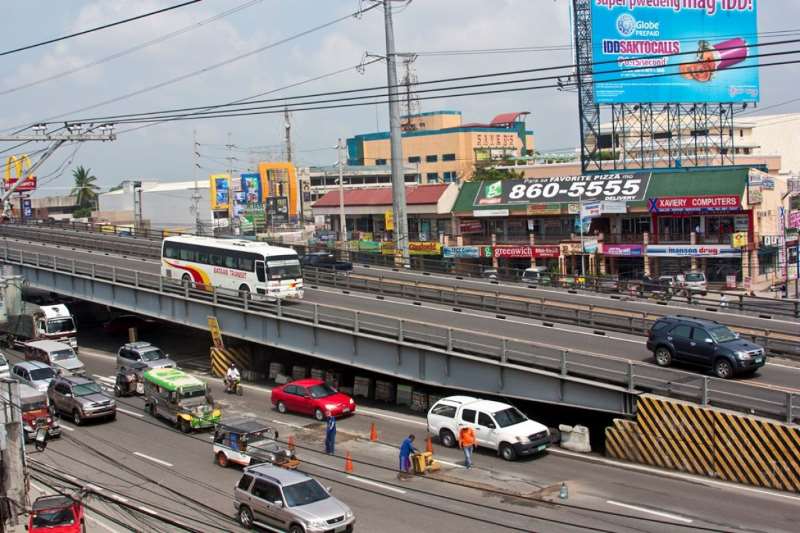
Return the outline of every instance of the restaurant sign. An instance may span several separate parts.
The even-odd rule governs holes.
[[[558,258],[560,254],[559,246],[555,245],[545,245],[543,246],[498,246],[493,249],[493,256],[496,258]],[[492,250],[492,247],[485,247],[487,252]]]
[[[651,213],[696,212],[735,211],[741,209],[741,200],[739,196],[735,195],[709,195],[707,196],[691,196],[665,197],[653,198],[648,200],[648,208]]]

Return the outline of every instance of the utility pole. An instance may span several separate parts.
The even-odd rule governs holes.
[[[195,217],[195,231],[197,235],[201,235],[201,224],[199,208],[199,202],[201,198],[199,192],[197,175],[198,167],[198,162],[199,152],[196,137],[196,128],[193,132],[193,169],[194,191],[191,198],[192,202],[192,207]]]
[[[403,84],[405,93],[404,98],[406,122],[402,126],[402,130],[407,131],[413,129],[411,117],[419,112],[419,99],[412,91],[412,85],[415,85],[418,81],[417,77],[414,71],[413,64],[418,55],[411,53],[396,55],[403,56],[404,71]]]
[[[234,194],[232,189],[233,161],[232,151],[233,145],[231,141],[231,132],[228,132],[227,137],[227,142],[226,146],[228,153],[227,162],[228,160],[228,168],[227,173],[229,178],[228,203],[228,211],[229,229],[231,234],[234,234],[233,206],[234,198]]]
[[[393,205],[395,251],[395,262],[405,267],[410,267],[405,186],[402,141],[402,133],[400,121],[400,105],[398,91],[396,63],[397,57],[395,50],[392,10],[393,0],[383,0],[385,28],[388,90],[390,123],[391,165],[392,175]]]
[[[339,225],[340,229],[339,236],[340,240],[347,246],[347,231],[344,204],[343,168],[344,164],[344,146],[340,137],[337,144],[338,164],[339,201]]]
[[[288,111],[288,107],[284,107],[284,124],[285,132],[286,154],[286,158],[288,162],[292,162],[292,156],[291,131],[291,127],[290,116]]]

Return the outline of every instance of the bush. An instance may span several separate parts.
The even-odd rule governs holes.
[[[92,210],[91,208],[86,207],[84,208],[79,208],[74,211],[73,210],[72,217],[75,218],[87,218],[91,216]]]

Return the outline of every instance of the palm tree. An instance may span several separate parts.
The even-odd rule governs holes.
[[[76,197],[78,205],[82,208],[87,208],[95,206],[97,195],[96,191],[100,189],[94,184],[96,177],[90,174],[92,170],[79,166],[73,170],[74,186],[69,195]]]

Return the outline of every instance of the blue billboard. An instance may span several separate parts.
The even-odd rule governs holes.
[[[590,0],[592,4],[592,25],[593,71],[595,102],[601,104],[626,103],[701,103],[758,102],[760,94],[758,68],[757,27],[756,0]]]

